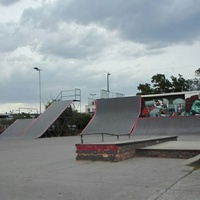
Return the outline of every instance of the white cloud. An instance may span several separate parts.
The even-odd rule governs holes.
[[[42,68],[42,102],[44,103],[56,97],[61,90],[78,88],[82,90],[82,102],[86,103],[90,93],[96,93],[99,98],[100,89],[106,89],[106,74],[110,71],[110,91],[133,95],[137,92],[137,86],[141,83],[150,82],[150,78],[157,73],[163,73],[167,76],[181,74],[187,78],[193,77],[195,71],[199,66],[199,55],[200,47],[199,38],[200,34],[199,7],[194,1],[187,1],[183,2],[179,0],[171,1],[160,1],[155,4],[153,0],[131,1],[114,0],[116,1],[70,0],[66,1],[60,0],[23,0],[0,8],[1,13],[4,13],[6,17],[0,18],[0,57],[1,63],[0,72],[2,76],[0,88],[3,95],[0,100],[1,103],[5,103],[25,105],[38,105],[38,73],[32,68],[35,66]],[[4,111],[5,106],[0,106],[0,112]]]
[[[68,24],[66,23],[62,23],[56,31],[48,33],[48,34],[45,39],[41,41],[40,46],[38,50],[43,54],[67,58],[70,59],[82,59],[82,58],[86,59],[91,58],[96,54],[100,53],[106,46],[112,45],[113,41],[112,40],[114,36],[115,38],[115,34],[104,29],[100,27],[93,25],[84,26],[73,23]]]

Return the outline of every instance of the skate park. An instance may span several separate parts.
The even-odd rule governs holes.
[[[200,140],[198,122],[198,116],[177,116],[184,120],[185,124],[180,120],[171,124],[174,128],[166,127],[166,119],[169,117],[158,117],[140,118],[142,102],[140,97],[126,97],[115,99],[102,99],[96,101],[96,113],[92,119],[81,134],[81,136],[49,138],[40,138],[51,125],[72,102],[71,101],[57,102],[53,104],[41,115],[36,119],[24,121],[20,120],[12,127],[2,134],[0,138],[1,172],[0,195],[1,199],[95,199],[145,199],[149,200],[180,199],[199,199],[199,182],[200,174],[198,169],[199,157],[199,142]],[[151,121],[151,120],[160,121],[153,123],[149,123],[144,125],[145,120]],[[120,160],[111,160],[114,154]],[[168,132],[162,135],[161,130],[165,130],[168,128]],[[191,130],[192,125],[187,127],[192,122],[195,128]],[[121,128],[122,123],[127,125],[124,129]],[[151,127],[154,128],[151,132],[147,130]],[[87,156],[86,153],[90,155],[85,159],[82,155]],[[180,124],[184,124],[181,131]],[[187,134],[190,129],[192,134]],[[172,156],[179,155],[179,158]],[[186,126],[188,129],[184,132]],[[95,156],[99,154],[98,159]],[[118,151],[121,155],[117,155]],[[181,152],[185,152],[181,156]],[[80,155],[80,159],[76,158]],[[104,160],[101,158],[109,158]],[[143,127],[143,134],[141,131]]]

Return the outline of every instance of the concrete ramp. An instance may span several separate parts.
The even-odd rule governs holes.
[[[141,136],[145,135],[149,136],[162,135],[162,136],[169,135],[200,135],[200,116],[178,116],[176,117],[154,117],[138,118],[133,134],[135,136]]]
[[[66,109],[68,107],[69,107],[72,102],[71,100],[69,101],[56,101],[51,104],[44,113],[39,116],[34,122],[31,127],[24,132],[19,136],[22,138],[38,138],[42,136],[58,118]]]
[[[60,116],[72,102],[71,100],[69,101],[56,101],[51,104],[38,118],[34,119],[21,119],[17,120],[0,135],[1,140],[2,139],[7,138],[38,138],[42,136],[51,126]]]
[[[81,134],[84,135],[100,134],[121,135],[127,135],[131,133],[134,127],[141,110],[141,97],[139,96],[135,96],[133,97],[112,98],[108,99],[100,99],[96,100],[96,112],[94,116],[90,122],[88,124]]]
[[[31,126],[35,119],[19,119],[17,120],[11,125],[0,135],[0,139],[4,139],[15,138],[19,137],[20,134],[22,134]]]
[[[169,141],[167,142],[158,144],[150,146],[139,148],[137,150],[137,156],[153,157],[168,158],[169,158],[190,159],[199,155],[200,153],[200,145],[199,141]],[[199,159],[197,158],[195,158],[191,164],[192,165],[198,165]]]

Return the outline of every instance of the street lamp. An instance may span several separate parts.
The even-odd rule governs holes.
[[[109,76],[112,74],[108,73],[107,73],[107,92],[109,92]]]
[[[39,72],[39,104],[40,110],[39,108],[40,111],[40,115],[41,113],[41,73],[40,73],[42,69],[38,68],[39,67],[34,67],[35,70]]]

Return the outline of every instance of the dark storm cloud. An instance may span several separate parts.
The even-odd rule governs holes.
[[[56,30],[57,26],[62,22],[66,22],[68,23],[73,22],[84,25],[94,24],[112,31],[118,31],[121,36],[121,38],[135,42],[146,44],[152,47],[166,46],[177,43],[186,42],[192,42],[198,38],[200,33],[200,4],[196,1],[165,0],[161,1],[147,0],[142,0],[138,1],[134,0],[103,0],[99,1],[89,0],[80,0],[67,1],[59,0],[53,4],[47,4],[43,7],[36,9],[27,9],[23,14],[21,21],[22,24],[31,24],[36,28],[52,30]]]
[[[45,8],[41,7],[36,9],[30,8],[25,10],[21,18],[20,23],[21,27],[26,27],[36,33],[34,38],[32,33],[29,34],[33,36],[35,42],[30,41],[31,48],[36,50],[45,55],[53,55],[68,58],[78,59],[82,58],[86,58],[89,56],[95,55],[100,52],[108,45],[113,42],[109,38],[112,33],[101,27],[91,23],[86,25],[84,24],[76,23],[76,20],[65,20],[59,15],[59,11],[62,7],[61,5],[45,4]],[[62,2],[64,7],[67,6],[66,2]],[[35,47],[31,47],[33,43]]]
[[[15,3],[21,1],[19,0],[0,0],[0,5],[7,6],[8,6]]]
[[[74,29],[70,30],[66,28],[64,30],[57,32],[52,33],[47,36],[45,40],[41,41],[40,48],[39,46],[39,51],[44,54],[47,54],[59,56],[66,58],[71,58],[76,59],[85,58],[85,60],[88,56],[92,56],[100,52],[104,49],[105,46],[109,44],[109,42],[107,38],[104,33],[103,33],[96,28],[94,27],[81,28],[76,27],[75,29],[79,30],[74,30]]]
[[[67,21],[73,20],[83,24],[87,24],[94,23],[112,30],[118,30],[123,38],[136,42],[144,43],[150,45],[167,45],[175,43],[193,41],[200,36],[200,4],[196,1],[165,0],[164,1],[144,0],[139,1],[133,0],[109,0],[111,1],[103,0],[99,1],[89,0],[81,0],[83,1],[74,0],[69,3],[64,3],[60,0],[57,5],[55,12],[56,16],[62,20]]]
[[[1,51],[14,49],[26,42],[25,38],[31,37],[30,42],[36,44],[38,51],[43,54],[48,54],[70,58],[74,58],[83,57],[93,53],[101,52],[109,43],[105,36],[100,34],[96,29],[101,28],[105,29],[107,33],[116,32],[121,40],[125,40],[137,43],[141,43],[147,45],[149,50],[153,48],[157,49],[163,47],[179,43],[191,43],[199,39],[200,29],[200,5],[195,1],[165,0],[161,1],[147,0],[135,1],[137,0],[129,0],[125,1],[121,0],[103,0],[99,1],[89,0],[69,0],[67,1],[60,0],[50,4],[43,4],[42,7],[25,9],[21,18],[18,30],[13,24],[13,34],[10,33],[11,25],[3,28],[6,30],[0,33],[0,37],[5,37],[12,42],[6,44],[6,40],[1,41]],[[64,29],[60,28],[60,24],[75,24],[77,27],[81,26],[85,28],[81,33],[72,35],[73,31],[68,26]],[[90,31],[86,28],[93,25],[97,28]],[[25,28],[30,32],[25,36],[23,29]],[[112,38],[109,39],[112,43]]]
[[[28,26],[29,28],[36,29],[40,29],[53,30],[57,28],[57,23],[59,23],[59,21],[55,15],[50,4],[44,4],[44,6],[43,7],[35,8],[37,9],[31,8],[25,9],[22,15],[20,23],[21,26]]]

